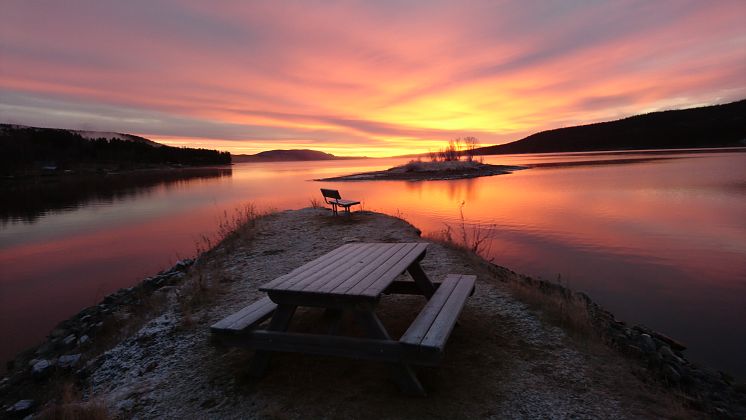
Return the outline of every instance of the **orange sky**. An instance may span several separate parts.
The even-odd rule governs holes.
[[[484,144],[505,143],[544,129],[612,119],[650,111],[728,102],[746,98],[746,3],[742,1],[567,1],[551,2],[436,2],[428,1],[334,2],[50,1],[5,2],[0,7],[0,122],[63,128],[128,132],[173,145],[216,148],[242,154],[280,148],[313,148],[341,155],[385,156],[428,151],[457,136],[474,135]]]

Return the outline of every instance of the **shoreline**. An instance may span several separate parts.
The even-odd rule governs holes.
[[[549,312],[552,301],[543,297],[559,298],[587,311],[593,332],[625,359],[633,360],[637,367],[666,389],[681,390],[690,395],[700,395],[695,401],[704,413],[739,415],[738,393],[723,375],[689,362],[683,354],[683,345],[657,332],[616,320],[612,314],[593,302],[589,297],[556,284],[520,275],[502,267],[487,262],[451,244],[441,244],[434,238],[421,238],[416,228],[395,217],[369,212],[358,213],[349,221],[332,218],[323,209],[302,209],[265,216],[258,221],[275,227],[266,231],[250,229],[232,234],[225,241],[193,260],[180,261],[175,266],[126,289],[122,289],[104,298],[100,304],[84,309],[52,330],[44,343],[20,353],[6,377],[0,381],[3,411],[28,398],[21,394],[54,377],[64,376],[76,383],[95,384],[100,393],[111,385],[115,390],[122,386],[112,385],[114,371],[109,365],[126,353],[126,349],[155,334],[165,325],[177,334],[186,329],[196,337],[204,337],[203,326],[245,303],[246,295],[234,301],[221,296],[221,287],[230,287],[239,281],[238,288],[256,294],[257,283],[243,284],[241,273],[245,264],[258,264],[269,279],[273,276],[271,267],[283,258],[291,260],[288,267],[300,265],[298,258],[310,258],[307,254],[320,253],[335,244],[321,242],[296,244],[272,241],[264,236],[281,233],[278,228],[308,232],[339,231],[354,235],[340,237],[339,241],[366,241],[366,235],[381,235],[378,240],[400,241],[416,238],[431,242],[436,261],[424,261],[444,270],[451,268],[445,263],[453,259],[467,265],[481,277],[492,276],[499,282],[488,286],[499,297],[500,284],[528,294],[539,305],[539,311]],[[185,304],[183,298],[193,292],[195,277],[202,278],[211,274],[218,275],[216,296],[195,294],[191,300],[208,300],[205,306],[190,301]],[[130,364],[133,368],[154,370],[165,361],[156,356],[147,365]],[[480,299],[481,310],[493,311],[494,301]],[[250,251],[256,241],[269,241],[267,248]],[[118,412],[132,414],[132,408],[107,405]],[[154,339],[160,347],[173,345],[168,338]],[[126,333],[106,338],[111,329]],[[245,253],[247,260],[231,257],[233,253]],[[716,403],[716,397],[727,397],[728,404]],[[33,407],[38,408],[46,402],[36,399]],[[521,311],[519,319],[530,322]],[[290,252],[295,258],[283,257]]]

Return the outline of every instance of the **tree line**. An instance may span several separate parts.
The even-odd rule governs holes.
[[[206,149],[182,148],[163,145],[157,146],[136,140],[131,141],[111,138],[86,139],[79,134],[68,130],[0,125],[0,165],[6,174],[37,170],[46,167],[62,170],[69,169],[74,170],[83,167],[134,168],[146,166],[173,165],[195,166],[231,164],[230,153]]]

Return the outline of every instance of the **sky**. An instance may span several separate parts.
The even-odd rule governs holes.
[[[621,118],[639,113],[730,102],[746,98],[746,1],[626,0],[602,1],[549,0],[493,1],[253,1],[129,0],[3,1],[0,5],[0,122],[47,127],[124,132],[140,135],[169,145],[213,148],[238,154],[273,149],[309,148],[347,156],[387,156],[436,150],[453,137],[476,136],[483,145],[507,143],[542,130]]]

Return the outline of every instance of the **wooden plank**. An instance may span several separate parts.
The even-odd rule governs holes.
[[[265,298],[260,301],[262,305],[258,305],[253,312],[247,313],[243,316],[236,319],[226,327],[226,329],[237,330],[243,330],[259,323],[271,316],[278,306],[268,298]]]
[[[324,262],[325,260],[334,258],[338,256],[342,253],[348,251],[352,248],[360,245],[358,242],[353,244],[345,244],[321,256],[298,267],[288,273],[278,277],[260,287],[260,290],[265,291],[265,289],[271,288],[297,275],[299,272],[306,271]]]
[[[434,347],[442,350],[465,304],[466,300],[470,294],[474,286],[476,276],[470,275],[461,275],[456,287],[451,295],[434,321],[428,332],[421,342],[421,346]]]
[[[233,325],[237,324],[240,320],[250,318],[258,314],[268,312],[270,313],[275,310],[276,306],[268,297],[265,297],[224,318],[211,326],[211,330],[234,329]]]
[[[282,276],[259,288],[260,290],[267,291],[273,289],[286,289],[301,280],[306,276],[315,274],[323,270],[328,270],[330,266],[333,266],[353,254],[359,252],[362,247],[367,244],[357,243],[344,245],[337,249],[341,249],[341,253],[333,251],[292,271],[292,272]]]
[[[424,271],[421,267],[418,260],[416,260],[407,267],[407,270],[410,275],[426,297],[430,299],[435,291],[435,287]]]
[[[438,314],[456,287],[459,277],[454,277],[448,276],[428,302],[407,330],[400,338],[399,342],[415,345],[419,345],[430,329]]]
[[[297,276],[295,281],[291,284],[287,282],[283,284],[283,288],[288,291],[301,291],[308,285],[313,283],[318,280],[323,281],[333,278],[353,267],[361,265],[360,261],[365,259],[365,257],[375,251],[377,247],[375,243],[364,243],[353,252],[338,260],[334,264],[329,264],[311,274],[302,273]]]
[[[400,272],[393,276],[386,274],[393,268],[403,264],[411,259],[412,250],[418,245],[414,243],[405,243],[396,253],[376,267],[365,276],[344,283],[334,290],[333,293],[343,294],[347,296],[354,295],[361,295],[370,285],[384,276],[388,279],[387,286]]]
[[[296,310],[296,307],[291,305],[279,305],[273,316],[267,330],[279,333],[284,333],[288,328],[291,320]],[[257,351],[252,360],[249,367],[249,375],[258,378],[263,376],[267,369],[271,357],[271,353],[266,351]]]
[[[411,263],[419,258],[427,250],[428,243],[415,243],[410,252],[395,264],[390,267],[383,267],[386,269],[378,275],[372,275],[358,283],[354,288],[350,289],[349,294],[358,294],[366,296],[379,296],[393,280],[399,275],[404,272]]]
[[[370,266],[378,259],[380,255],[385,254],[390,247],[389,244],[372,244],[374,245],[368,253],[364,255],[360,255],[349,263],[344,266],[348,267],[342,272],[332,272],[305,285],[302,290],[306,291],[323,292],[333,289],[342,282],[351,277],[365,270]]]
[[[407,244],[399,243],[393,244],[381,244],[383,252],[379,254],[366,266],[354,273],[351,273],[345,278],[340,277],[339,281],[327,283],[318,289],[319,292],[326,293],[342,293],[356,284],[372,272],[385,263],[406,247]]]

